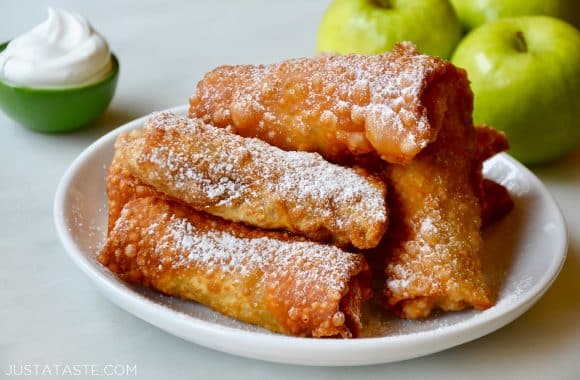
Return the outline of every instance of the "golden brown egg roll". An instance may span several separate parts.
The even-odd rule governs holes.
[[[319,154],[304,152],[287,152],[257,139],[242,137],[195,120],[160,112],[150,117],[142,130],[120,137],[116,147],[123,166],[137,178],[161,192],[186,203],[195,209],[231,220],[268,229],[281,229],[301,234],[318,241],[330,241],[345,246],[352,244],[358,248],[368,248],[376,246],[384,234],[387,224],[386,189],[383,180],[362,170],[343,167],[325,161]]]
[[[480,259],[482,247],[481,226],[481,163],[475,130],[471,122],[472,96],[466,96],[467,80],[465,77],[449,95],[451,100],[444,118],[444,124],[436,141],[431,144],[407,165],[389,165],[384,172],[390,186],[392,218],[388,241],[385,296],[387,306],[400,316],[413,319],[427,316],[436,308],[444,310],[459,310],[469,307],[484,309],[492,305],[487,285],[484,280]]]
[[[132,283],[150,287],[166,294],[200,302],[225,315],[281,333],[300,336],[349,338],[357,335],[361,327],[360,304],[371,297],[369,269],[363,256],[346,252],[334,246],[311,242],[284,232],[260,230],[207,215],[172,201],[155,197],[132,199],[125,205],[98,257],[99,261],[122,279]]]
[[[442,120],[448,107],[448,90],[454,87],[456,80],[464,76],[464,71],[437,57],[418,54],[411,43],[401,43],[385,54],[372,56],[356,55],[337,56],[323,55],[312,58],[291,59],[277,64],[225,66],[219,67],[204,76],[190,100],[189,117],[200,118],[219,127],[231,126],[234,132],[243,136],[256,137],[286,150],[314,151],[335,162],[345,162],[364,155],[376,156],[392,163],[408,163],[429,143],[435,140],[442,125]]]
[[[150,186],[145,184],[141,181],[133,176],[128,170],[123,167],[118,149],[115,149],[114,157],[107,171],[106,180],[106,188],[108,204],[108,233],[112,230],[117,219],[118,219],[125,204],[134,199],[151,196],[163,197],[163,195]],[[124,137],[120,137],[116,144]]]

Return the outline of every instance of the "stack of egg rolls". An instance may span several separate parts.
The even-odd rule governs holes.
[[[411,43],[403,43],[395,46],[392,52],[374,56],[349,55],[341,56],[326,55],[308,59],[294,59],[271,65],[222,66],[205,75],[190,100],[189,115],[221,127],[228,127],[240,135],[260,138],[284,149],[318,152],[332,162],[365,164],[383,175],[389,186],[390,227],[385,239],[373,253],[384,256],[384,304],[398,315],[408,318],[427,317],[434,309],[457,310],[469,307],[484,309],[493,304],[480,265],[482,215],[500,214],[509,208],[509,201],[495,208],[493,202],[485,202],[485,195],[505,195],[497,184],[493,193],[484,183],[481,171],[483,160],[507,147],[500,134],[482,128],[483,133],[476,133],[472,121],[473,98],[465,71],[440,58],[418,54]]]
[[[167,294],[201,302],[226,315],[279,332],[291,335],[321,337],[356,337],[361,329],[361,304],[372,296],[369,267],[363,255],[348,252],[338,246],[376,246],[383,236],[387,221],[385,184],[377,177],[366,172],[329,163],[317,154],[304,152],[285,152],[260,140],[245,138],[203,123],[166,113],[150,116],[143,129],[120,135],[115,144],[115,155],[107,177],[107,189],[109,200],[109,237],[99,256],[99,261],[126,281],[150,287]],[[317,241],[332,242],[336,244],[324,244]]]
[[[381,261],[382,304],[400,317],[415,319],[429,316],[435,310],[485,309],[493,303],[481,269],[482,225],[501,217],[512,205],[506,189],[482,177],[482,162],[507,147],[506,137],[487,126],[474,127],[471,119],[473,98],[465,72],[446,61],[417,53],[411,43],[403,43],[383,55],[319,56],[266,65],[222,66],[205,75],[190,100],[189,119],[166,113],[153,114],[142,129],[119,136],[107,178],[109,205],[109,235],[98,260],[124,280],[153,288],[164,293],[203,303],[223,314],[285,334],[318,337],[355,337],[361,332],[361,306],[371,298],[370,269],[365,256],[374,255],[372,262]]]

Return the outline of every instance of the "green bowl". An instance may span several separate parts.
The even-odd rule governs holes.
[[[47,89],[17,86],[6,83],[0,80],[0,108],[10,117],[27,128],[44,133],[62,133],[72,131],[84,126],[94,120],[104,112],[109,104],[114,94],[119,74],[119,63],[116,57],[112,54],[112,70],[105,78],[97,82],[84,86],[59,89]],[[6,48],[8,41],[0,45],[0,52]]]

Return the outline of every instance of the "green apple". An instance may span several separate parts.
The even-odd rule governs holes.
[[[450,0],[454,7],[465,30],[470,30],[483,24],[503,18],[532,15],[543,15],[557,17],[569,22],[580,28],[580,2],[577,0]]]
[[[535,164],[553,160],[570,150],[580,139],[580,32],[572,26],[558,19],[544,16],[530,16],[504,19],[483,25],[470,33],[461,41],[452,58],[453,63],[467,70],[475,97],[474,123],[487,123],[506,132],[511,145],[510,153],[524,163]]]
[[[461,26],[452,6],[448,0],[334,0],[324,14],[318,33],[317,50],[321,52],[374,54],[382,53],[391,49],[396,42],[405,41],[411,41],[415,43],[419,51],[424,53],[448,58],[461,37]]]

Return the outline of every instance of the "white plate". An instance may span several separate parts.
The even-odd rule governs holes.
[[[270,361],[309,365],[358,365],[389,362],[413,358],[446,349],[475,339],[494,331],[514,320],[532,306],[550,286],[563,265],[567,247],[567,240],[563,218],[555,202],[541,182],[526,168],[506,154],[500,154],[485,164],[485,175],[507,187],[515,200],[516,208],[508,216],[485,232],[486,258],[485,271],[493,274],[489,279],[498,285],[498,303],[484,312],[471,311],[439,314],[425,321],[406,321],[384,316],[372,322],[367,334],[372,333],[375,337],[346,340],[297,338],[279,335],[226,318],[201,305],[164,296],[148,290],[130,286],[119,280],[95,260],[96,254],[105,239],[107,212],[104,177],[106,169],[112,158],[114,140],[119,133],[140,127],[146,118],[139,118],[105,135],[85,150],[72,164],[60,182],[55,197],[54,216],[58,234],[70,257],[110,300],[134,315],[170,333],[195,343],[233,354]],[[187,107],[182,106],[169,111],[185,115]]]

